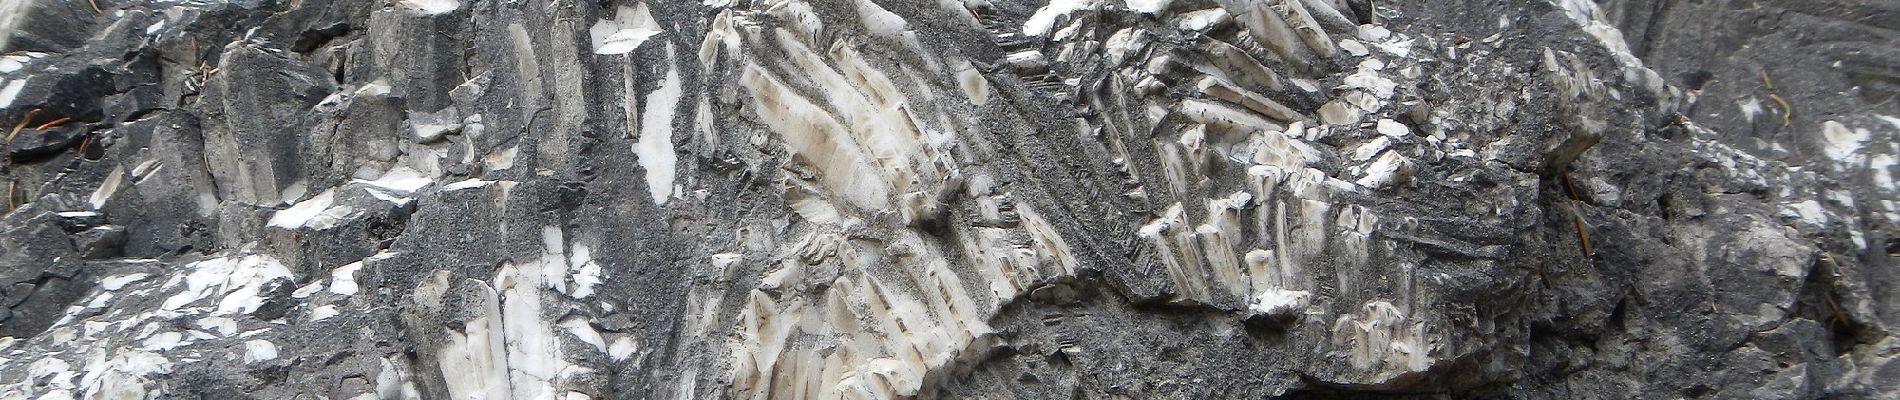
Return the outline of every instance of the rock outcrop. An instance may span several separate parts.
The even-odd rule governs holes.
[[[0,191],[0,399],[284,398],[289,399],[1502,397],[1507,398],[1900,398],[1900,191],[1893,179],[1900,150],[1900,8],[1878,0],[1647,2],[1572,0],[703,0],[0,0]]]

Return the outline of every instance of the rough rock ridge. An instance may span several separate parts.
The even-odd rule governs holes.
[[[0,0],[0,211],[0,399],[1263,398],[1900,398],[1900,189],[1893,180],[1900,143],[1900,6],[1890,1],[1360,0]]]

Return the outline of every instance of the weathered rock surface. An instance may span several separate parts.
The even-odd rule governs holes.
[[[1900,398],[1900,191],[1893,179],[1900,150],[1900,7],[1879,0],[1650,2],[1571,0],[765,0],[645,1],[455,0],[0,0],[0,191],[0,399],[278,398],[329,399],[1482,397],[1487,398]]]

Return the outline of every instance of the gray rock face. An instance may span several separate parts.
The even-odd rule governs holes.
[[[1885,1],[1357,0],[708,0],[704,1],[392,0],[0,0],[0,190],[0,399],[284,398],[288,399],[895,398],[1900,398],[1899,172],[1900,9]]]

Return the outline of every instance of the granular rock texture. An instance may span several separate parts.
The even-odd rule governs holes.
[[[1617,0],[0,0],[0,191],[0,399],[1264,398],[1900,398],[1900,186],[1900,4],[1881,0],[1628,1]]]

